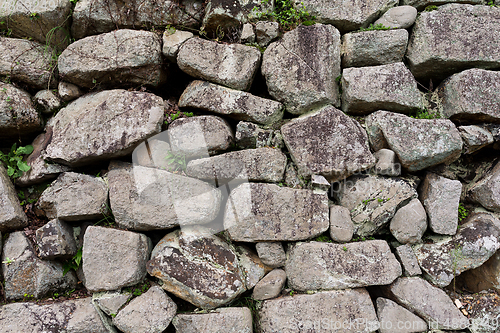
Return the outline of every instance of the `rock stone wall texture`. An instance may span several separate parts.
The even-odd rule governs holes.
[[[500,47],[500,2],[481,0],[354,0],[350,1],[168,0],[0,0],[0,249],[1,255],[0,332],[125,332],[238,333],[263,332],[500,332]],[[279,21],[267,13],[284,11],[288,5],[312,15],[305,23]]]

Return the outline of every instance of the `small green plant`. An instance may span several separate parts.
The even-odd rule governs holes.
[[[33,151],[33,146],[29,145],[22,147],[17,148],[16,143],[14,143],[9,153],[7,154],[0,152],[0,161],[2,161],[7,168],[8,176],[14,179],[21,177],[23,173],[29,171],[31,167],[27,165],[27,163],[23,161],[23,155],[30,155]]]
[[[372,236],[365,237],[363,236],[356,236],[352,238],[351,242],[357,242],[369,240],[373,240],[376,239]]]
[[[191,112],[186,112],[178,111],[175,113],[173,113],[169,115],[170,121],[165,121],[165,125],[166,123],[167,125],[177,119],[183,116],[186,117],[191,117],[195,115]]]
[[[245,45],[254,47],[258,49],[263,55],[266,49],[265,47],[261,47],[258,43],[246,43]]]
[[[290,296],[294,296],[294,295],[296,292],[297,291],[291,290],[289,293]]]
[[[115,318],[117,314],[116,313],[112,313],[109,315],[113,318]]]
[[[104,226],[109,227],[114,225],[116,221],[111,209],[110,208],[108,204],[107,203],[104,205],[106,206],[101,208],[101,212],[103,216],[103,218],[102,218],[95,223],[94,225],[98,225],[100,224]]]
[[[284,31],[292,30],[300,24],[309,25],[314,24],[315,17],[308,12],[302,2],[301,2],[300,6],[294,6],[292,0],[275,0],[274,5],[274,10],[269,10],[261,13],[259,7],[254,7],[252,11],[256,14],[257,19],[267,19],[276,21]],[[262,0],[261,4],[264,5],[269,4],[269,0]]]
[[[21,199],[20,204],[22,206],[23,206],[28,203],[29,204],[36,202],[36,199],[27,198],[23,190],[20,190],[18,193],[18,197]]]
[[[146,292],[150,287],[150,285],[149,281],[146,280],[143,284],[140,284],[133,286],[125,288],[124,291],[131,294],[135,296],[139,296]]]
[[[348,249],[345,245],[343,248],[343,251],[348,251]]]
[[[468,215],[468,211],[462,203],[459,203],[458,212],[458,218],[460,222],[465,219]]]
[[[7,259],[1,262],[7,265],[11,265],[10,264],[14,263],[15,260],[11,259],[8,257],[5,258]]]
[[[426,7],[425,7],[424,11],[426,12],[430,12],[438,9],[438,6],[434,5],[430,5]]]
[[[63,275],[65,275],[72,269],[76,271],[80,266],[82,259],[82,247],[80,247],[75,255],[69,260],[63,264]]]
[[[180,171],[185,171],[187,166],[186,158],[184,154],[180,153],[178,153],[168,152],[166,157],[164,158],[166,159],[169,166],[167,171],[176,172],[182,170]]]
[[[313,241],[321,242],[325,242],[332,243],[333,241],[330,237],[324,234],[320,235],[313,239]]]
[[[363,205],[365,205],[365,206],[372,201],[376,200],[376,198],[369,198],[371,199],[367,199],[362,201]]]
[[[32,12],[31,14],[30,12],[29,18],[30,16],[30,20],[37,20],[38,16],[39,16],[38,13],[34,12]]]
[[[500,6],[496,5],[493,0],[489,0],[487,4],[488,6],[493,7],[500,7]]]
[[[382,24],[380,23],[375,25],[372,23],[366,28],[361,28],[358,30],[362,32],[365,31],[383,30],[389,30],[390,28],[391,27],[386,27]]]
[[[416,114],[410,115],[411,118],[418,119],[439,119],[440,117],[441,116],[437,113],[434,113],[430,112],[426,109],[420,109]]]

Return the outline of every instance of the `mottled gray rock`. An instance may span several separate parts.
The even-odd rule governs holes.
[[[460,311],[445,292],[438,288],[433,286],[421,278],[417,277],[402,277],[397,280],[387,288],[393,300],[402,305],[425,320],[426,320],[430,327],[435,328],[448,330],[459,329],[466,329],[469,325],[469,320]]]
[[[222,332],[227,333],[252,333],[252,314],[249,308],[243,307],[228,307],[215,309],[213,312],[201,314],[178,314],[172,321],[177,333],[190,333],[194,332],[213,333],[218,333]]]
[[[56,292],[61,292],[76,288],[77,280],[73,272],[68,272],[65,276],[63,273],[63,268],[61,263],[53,261],[47,261],[39,259],[36,254],[29,241],[22,231],[18,231],[9,234],[5,241],[1,258],[2,262],[2,272],[5,283],[4,287],[5,297],[9,300],[22,299],[28,296],[36,298],[40,298]]]
[[[464,150],[465,154],[470,154],[494,142],[493,135],[486,129],[482,127],[473,125],[467,126],[459,126],[458,129],[461,135],[462,139],[464,143]]]
[[[344,243],[345,242],[349,242],[352,238],[354,232],[355,226],[351,219],[350,211],[346,208],[341,206],[333,205],[330,208],[330,237],[336,242]]]
[[[266,267],[256,253],[244,246],[238,246],[236,249],[236,253],[238,258],[239,264],[241,268],[244,273],[245,281],[245,286],[247,290],[252,289],[264,276],[270,269]]]
[[[262,47],[267,47],[269,43],[270,43],[279,37],[280,34],[278,22],[260,21],[257,22],[255,27],[256,39],[257,43]]]
[[[23,210],[20,204],[18,195],[17,194],[14,185],[11,181],[2,163],[0,163],[0,205],[2,208],[0,211],[0,231],[6,231],[23,228],[28,225],[28,219]]]
[[[306,176],[317,174],[325,176],[328,180],[333,181],[347,177],[356,172],[371,168],[375,163],[375,159],[369,150],[366,133],[357,121],[352,119],[339,110],[331,106],[327,106],[317,111],[292,120],[281,127],[283,138],[293,160],[298,167],[301,175]]]
[[[243,149],[248,149],[266,147],[266,146],[270,147],[283,148],[284,146],[283,140],[280,131],[276,130],[268,129],[264,129],[255,124],[248,122],[240,121],[236,127],[236,131],[235,138],[237,146]]]
[[[380,333],[403,333],[426,332],[428,327],[427,323],[422,319],[396,303],[386,298],[379,297],[376,300],[377,315],[380,322]]]
[[[43,109],[42,113],[46,114],[50,114],[56,111],[61,107],[61,101],[57,95],[51,90],[41,90],[36,93],[33,99],[35,103]]]
[[[240,37],[241,43],[245,44],[248,43],[254,43],[255,41],[255,34],[253,26],[251,23],[245,23],[242,28],[241,34]]]
[[[342,84],[342,110],[347,113],[357,115],[364,115],[382,109],[407,114],[418,111],[424,107],[421,94],[417,87],[417,82],[411,73],[401,61],[397,63],[377,66],[358,68],[350,68],[344,69],[341,80]]]
[[[79,87],[71,83],[70,83],[62,81],[58,83],[58,94],[61,99],[66,102],[72,101],[73,100],[81,96],[83,94],[82,93]]]
[[[400,208],[395,214],[390,223],[390,231],[399,243],[404,244],[410,243],[411,244],[419,242],[427,228],[427,214],[421,202],[416,197],[406,205]]]
[[[119,311],[132,297],[132,293],[122,293],[118,291],[112,291],[110,292],[104,292],[94,293],[92,297],[93,301],[103,312],[112,317],[117,315]]]
[[[469,195],[472,200],[480,204],[484,207],[495,212],[500,212],[500,163],[497,163],[492,170],[485,174],[486,175],[482,178],[469,189]]]
[[[259,257],[265,265],[273,268],[280,267],[284,267],[286,260],[286,255],[283,246],[280,242],[258,242],[256,245],[256,249]]]
[[[380,175],[391,176],[399,176],[401,173],[401,165],[398,160],[396,154],[391,150],[382,148],[373,154],[376,159],[376,163],[375,168],[376,173]]]
[[[444,119],[415,119],[400,114],[383,111],[378,111],[366,117],[366,128],[372,148],[376,151],[382,148],[388,148],[392,150],[397,154],[402,166],[410,171],[417,171],[442,163],[451,163],[460,157],[462,149],[462,140],[459,132],[451,121]]]
[[[41,117],[35,108],[31,100],[31,96],[26,92],[10,84],[5,84],[0,82],[0,137],[17,137],[32,133],[37,131],[41,131],[43,124],[42,118]]]
[[[480,0],[402,0],[401,3],[403,5],[408,5],[412,6],[421,11],[421,10],[425,9],[425,7],[432,5],[437,5],[437,6],[453,2],[453,3],[457,3],[476,4],[476,5],[480,4],[484,4],[484,2]]]
[[[149,93],[134,91],[114,90],[89,94],[74,101],[59,111],[46,128],[46,133],[53,133],[42,157],[71,166],[77,166],[126,155],[132,152],[135,147],[143,140],[160,132],[163,121],[163,100],[159,97]]]
[[[252,83],[258,67],[260,63],[261,55],[260,51],[253,47],[239,44],[219,44],[215,41],[211,41],[199,38],[192,38],[183,43],[177,56],[177,61],[179,68],[191,76],[209,81],[239,90],[249,90]]]
[[[394,30],[381,30],[358,32],[348,33],[342,36],[342,67],[357,67],[383,65],[400,62],[402,61],[405,53],[408,40],[408,32],[403,29],[398,29]]]
[[[270,95],[285,105],[287,111],[293,114],[303,114],[315,108],[330,104],[340,107],[340,101],[337,81],[335,80],[340,74],[340,33],[336,28],[330,25],[315,24],[311,26],[301,25],[292,31],[285,33],[282,39],[269,45],[264,53],[262,63],[262,73],[265,78]]]
[[[58,58],[58,67],[60,76],[65,80],[83,87],[92,88],[98,85],[107,86],[134,85],[146,85],[157,86],[164,80],[161,64],[161,39],[154,32],[136,30],[122,29],[113,32],[87,37],[77,41],[68,46]]]
[[[401,179],[369,175],[365,176],[362,175],[349,178],[343,182],[337,190],[335,194],[340,205],[346,207],[350,212],[351,217],[354,224],[354,233],[363,236],[368,236],[375,233],[392,219],[397,210],[416,197],[417,193],[406,180]]]
[[[292,188],[296,189],[300,189],[307,188],[307,185],[306,180],[303,176],[299,176],[297,169],[295,165],[292,161],[289,161],[285,170],[285,182],[286,186]]]
[[[422,274],[421,270],[416,257],[411,246],[407,245],[401,245],[396,248],[395,254],[402,266],[404,276],[413,276]]]
[[[88,175],[71,172],[65,172],[58,177],[42,194],[37,203],[38,208],[44,211],[46,216],[50,219],[59,218],[68,221],[77,221],[101,218],[108,213],[107,203],[108,195],[108,188],[106,182],[100,177],[96,177]]]
[[[108,175],[108,181],[110,189],[110,203],[117,225],[121,228],[135,230],[146,230],[169,229],[179,225],[204,224],[213,221],[219,212],[221,200],[221,191],[210,184],[199,180],[162,170],[123,163],[112,163]]]
[[[455,237],[441,236],[437,236],[433,238],[434,243],[430,244],[418,244],[413,246],[414,252],[423,271],[426,278],[435,285],[440,287],[444,287],[450,284],[454,277],[464,271],[478,267],[488,260],[500,247],[500,221],[491,215],[486,213],[472,215],[467,219],[466,223],[462,224],[458,232]]]
[[[259,311],[259,324],[262,333],[275,333],[310,332],[328,331],[337,332],[375,332],[380,326],[369,294],[364,288],[335,291],[325,291],[309,295],[305,294],[281,297],[271,300],[267,300],[262,303],[262,307]]]
[[[162,288],[195,305],[204,309],[214,308],[230,302],[245,291],[245,278],[242,270],[239,265],[236,253],[232,246],[211,234],[210,230],[200,227],[184,227],[165,236],[155,247],[147,264],[147,269],[149,274],[162,280],[163,282]]]
[[[487,6],[476,6],[457,4],[448,4],[430,12],[422,12],[415,22],[410,39],[407,52],[407,57],[410,68],[414,76],[418,78],[433,78],[441,79],[466,68],[500,68],[500,40],[496,37],[500,32],[500,9]]]
[[[36,230],[36,241],[40,258],[45,259],[56,259],[54,258],[68,259],[74,256],[77,251],[77,246],[75,238],[73,236],[73,228],[64,222],[58,219],[55,219],[50,221],[42,227]]]
[[[282,104],[276,101],[255,96],[249,93],[240,91],[203,81],[193,81],[184,91],[179,100],[179,106],[197,108],[223,115],[240,120],[250,121],[265,125],[270,125],[280,120],[283,116],[284,112],[284,108]]]
[[[91,297],[87,298],[57,302],[51,304],[39,305],[33,302],[25,303],[12,303],[0,307],[0,324],[3,333],[22,333],[45,332],[76,333],[110,333],[103,324],[98,313],[92,304]]]
[[[172,33],[171,29],[166,29],[163,35],[163,41],[162,52],[165,57],[172,62],[176,62],[177,55],[180,47],[185,41],[193,37],[193,33],[186,31],[176,30]]]
[[[300,243],[293,247],[288,253],[286,265],[288,284],[293,289],[302,291],[313,290],[344,289],[376,285],[385,285],[391,283],[402,274],[401,266],[385,241],[377,240],[370,241],[341,244],[318,242]]]
[[[311,175],[310,184],[310,188],[314,190],[319,193],[318,191],[322,191],[326,193],[330,189],[331,185],[329,181],[323,176],[319,175]]]
[[[435,233],[447,235],[453,235],[457,232],[458,220],[458,209],[462,188],[462,184],[457,180],[453,180],[442,177],[433,173],[427,173],[422,183],[420,190],[420,198],[425,208],[429,219],[428,221],[430,229]]]
[[[165,292],[159,286],[152,286],[147,292],[135,298],[121,310],[118,313],[113,319],[113,324],[121,331],[125,333],[161,333],[166,329],[172,319],[175,315],[177,310],[177,306]]]
[[[252,298],[258,300],[264,300],[273,298],[278,296],[281,292],[286,281],[286,272],[281,269],[275,269],[270,272],[261,280],[255,285],[252,295]]]
[[[382,24],[385,27],[390,27],[394,29],[406,29],[413,25],[417,17],[417,9],[412,6],[398,6],[390,9],[386,12],[380,18],[375,21],[374,25]]]
[[[171,152],[169,141],[169,131],[164,131],[142,142],[134,151],[132,155],[132,160],[134,165],[139,165],[147,167],[153,167],[165,170],[173,171],[180,166],[177,164],[172,164],[170,160],[167,158]]]
[[[287,160],[285,156],[280,149],[266,148],[249,149],[245,150],[231,152],[207,158],[192,160],[187,164],[186,173],[189,176],[205,180],[214,181],[218,184],[234,180],[244,180],[258,182],[280,182],[283,178]]]
[[[268,241],[291,241],[308,239],[319,235],[326,231],[329,227],[327,194],[316,194],[309,190],[296,190],[271,184],[257,183],[244,183],[232,190],[229,197],[224,216],[224,227],[228,232],[232,240],[245,242]]]
[[[90,292],[109,290],[115,290],[125,287],[134,285],[143,280],[146,275],[146,262],[148,258],[152,247],[149,238],[142,234],[109,228],[94,226],[89,226],[86,230],[84,237],[82,255],[82,265],[85,286]]]

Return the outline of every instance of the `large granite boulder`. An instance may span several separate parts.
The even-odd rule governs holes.
[[[0,163],[0,205],[2,208],[0,211],[0,231],[4,232],[10,230],[22,228],[28,225],[28,219],[21,206],[14,185],[11,181],[2,163]]]
[[[480,204],[484,207],[491,210],[496,212],[500,212],[500,162],[497,162],[493,169],[488,172],[477,182],[469,189],[469,195],[472,200]]]
[[[15,137],[24,136],[41,130],[43,125],[43,120],[33,104],[30,95],[25,91],[17,88],[11,84],[0,83],[0,137]]]
[[[216,309],[212,312],[206,313],[184,313],[176,315],[172,321],[177,333],[190,333],[194,332],[213,333],[225,332],[226,333],[253,333],[252,318],[252,314],[249,308],[243,307],[225,307]]]

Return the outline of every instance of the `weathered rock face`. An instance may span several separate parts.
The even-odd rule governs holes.
[[[397,246],[395,254],[401,264],[403,268],[403,274],[406,276],[410,276],[421,275],[422,272],[418,264],[418,262],[413,250],[410,245]]]
[[[348,33],[342,36],[342,67],[357,67],[383,65],[388,64],[401,62],[405,54],[408,40],[408,33],[405,29],[385,30]]]
[[[418,244],[413,247],[415,254],[424,273],[427,279],[435,285],[442,287],[449,285],[454,277],[464,271],[478,267],[488,260],[500,247],[500,221],[489,214],[483,213],[470,216],[460,229],[456,236],[452,237],[434,237],[434,244]]]
[[[469,154],[473,153],[482,148],[494,142],[493,134],[485,128],[479,126],[473,125],[467,126],[459,126],[458,129],[460,132],[462,139],[464,143],[464,153]]]
[[[234,307],[218,308],[213,312],[202,314],[179,314],[173,318],[173,324],[177,333],[189,333],[193,332],[216,333],[220,332],[235,333],[252,333],[252,315],[250,309],[244,307],[240,308]]]
[[[73,228],[64,222],[58,219],[50,221],[42,227],[36,230],[36,240],[39,252],[39,256],[43,259],[56,259],[54,258],[68,259],[74,256],[77,251],[77,245],[73,233]]]
[[[46,89],[48,90],[42,90],[37,92],[33,98],[34,101],[38,106],[42,108],[42,113],[46,114],[50,114],[56,111],[61,107],[61,101],[54,91]]]
[[[256,249],[259,257],[265,265],[273,268],[285,266],[286,256],[283,246],[280,242],[260,242],[256,244]]]
[[[259,65],[261,57],[261,53],[254,47],[237,44],[219,44],[214,41],[210,41],[199,38],[191,38],[182,45],[177,56],[177,61],[179,68],[191,76],[209,81],[239,90],[249,90]]]
[[[89,94],[74,101],[58,112],[47,127],[46,131],[51,138],[42,157],[71,166],[77,166],[129,154],[143,140],[155,134],[160,132],[163,119],[163,100],[159,97],[149,93],[120,90],[111,90]]]
[[[299,243],[289,251],[286,266],[286,270],[289,286],[296,290],[304,291],[311,290],[321,290],[354,288],[375,285],[385,285],[391,283],[402,274],[401,266],[385,241],[375,240],[371,241],[342,244],[325,243],[321,242]]]
[[[264,276],[270,269],[269,267],[266,267],[256,253],[252,251],[246,246],[238,246],[236,249],[236,253],[238,258],[239,264],[244,274],[245,280],[245,286],[247,290],[252,289]]]
[[[118,28],[137,28],[143,25],[150,26],[164,26],[168,25],[192,27],[198,27],[201,21],[202,15],[202,1],[196,0],[189,0],[183,1],[182,6],[178,3],[174,1],[157,1],[153,0],[141,1],[131,1],[125,7],[121,1],[111,0],[82,0],[77,3],[73,12],[72,37],[78,39],[91,35],[112,31]]]
[[[283,117],[284,109],[283,105],[276,101],[255,96],[249,93],[228,88],[207,82],[196,80],[190,83],[179,99],[179,107],[193,107],[223,115],[226,115],[235,119],[254,122],[265,125],[270,125],[278,121]]]
[[[245,280],[234,249],[226,243],[210,233],[207,229],[200,227],[193,228],[189,227],[184,227],[165,236],[155,247],[147,264],[147,269],[149,274],[162,280],[163,282],[162,288],[191,303],[198,307],[205,309],[215,308],[231,301],[245,291]]]
[[[368,147],[366,133],[357,121],[350,118],[334,107],[328,106],[313,113],[292,120],[281,127],[283,138],[293,160],[299,168],[299,173],[305,176],[319,174],[330,180],[342,179],[351,175],[356,172],[370,168],[375,164],[375,160]]]
[[[291,241],[308,239],[319,235],[327,230],[329,225],[327,195],[323,194],[316,194],[309,190],[296,190],[271,184],[255,183],[244,183],[232,190],[227,203],[224,218],[224,227],[228,232],[232,240],[245,242],[268,241]]]
[[[93,293],[92,299],[94,304],[101,310],[106,314],[111,317],[116,315],[123,306],[132,298],[132,294],[127,292],[112,291],[110,292],[103,292]]]
[[[237,146],[243,149],[259,148],[264,147],[269,147],[284,148],[284,143],[281,134],[280,130],[264,129],[253,123],[249,122],[240,121],[236,127],[236,131],[235,138]]]
[[[274,4],[274,0],[265,3],[258,0],[210,0],[206,2],[205,15],[203,19],[203,29],[214,36],[221,32],[231,34],[236,30],[237,31],[241,24],[248,22],[249,18],[254,17],[258,13],[267,10],[272,11]]]
[[[380,329],[380,333],[402,333],[423,332],[427,331],[428,326],[426,322],[422,319],[396,303],[386,298],[379,297],[376,300],[377,315],[379,319],[381,328]]]
[[[430,5],[440,5],[452,2],[457,3],[461,3],[474,4],[478,5],[484,3],[480,0],[457,0],[459,1],[453,0],[402,0],[401,3],[403,5],[409,5],[421,10]]]
[[[161,41],[157,34],[152,32],[123,29],[108,33],[84,38],[73,43],[65,49],[58,59],[58,67],[60,76],[65,80],[84,87],[91,88],[100,84],[104,86],[111,85],[115,87],[121,85],[147,85],[156,86],[160,84],[163,78],[161,54]]]
[[[376,332],[379,326],[374,307],[369,295],[364,288],[335,291],[329,291],[319,292],[311,295],[303,294],[278,298],[271,300],[264,301],[259,312],[259,325],[262,333],[289,333],[307,330],[312,332],[320,329],[335,332]]]
[[[334,26],[316,24],[311,26],[300,26],[284,35],[280,41],[271,44],[264,53],[262,64],[262,73],[265,77],[269,93],[275,98],[285,104],[286,110],[293,114],[303,114],[315,108],[330,104],[340,107],[338,85],[335,79],[340,75],[340,33]]]
[[[193,33],[186,31],[176,30],[172,33],[169,29],[166,29],[163,35],[162,42],[162,52],[165,57],[170,61],[175,63],[180,46],[187,40],[193,37]]]
[[[382,15],[379,19],[375,21],[374,26],[381,24],[385,27],[390,27],[394,29],[406,29],[413,25],[416,19],[418,12],[416,8],[412,6],[398,6],[390,9]]]
[[[315,16],[317,22],[331,24],[338,28],[341,32],[345,32],[359,29],[361,27],[366,27],[388,9],[398,4],[398,0],[378,0],[367,2],[360,0],[345,2],[337,2],[333,3],[326,0],[309,0],[303,1],[295,0],[295,6],[301,6],[302,3],[310,14]]]
[[[348,68],[343,71],[342,78],[342,110],[348,114],[363,115],[382,109],[395,112],[406,113],[416,112],[424,107],[421,94],[418,89],[416,80],[411,73],[402,62],[391,64],[371,67],[355,68]]]
[[[121,228],[136,230],[145,230],[168,229],[179,225],[204,224],[213,221],[218,214],[221,201],[221,195],[220,190],[205,182],[195,179],[175,174],[162,170],[123,163],[112,163],[108,177],[110,192],[110,204],[114,214],[117,225]]]
[[[383,111],[378,111],[366,117],[366,128],[371,145],[374,150],[378,150],[382,148],[389,148],[395,152],[403,166],[410,171],[417,171],[442,163],[451,163],[460,157],[462,149],[462,140],[459,132],[451,121],[443,119],[414,119],[400,114]]]
[[[28,223],[28,219],[21,206],[14,186],[10,180],[7,171],[0,162],[0,205],[2,208],[0,211],[0,231],[6,231],[25,227]]]
[[[0,137],[14,137],[27,134],[41,130],[43,122],[42,119],[35,108],[28,93],[9,84],[0,83]]]
[[[401,173],[401,165],[398,160],[396,154],[391,150],[382,148],[373,154],[376,159],[375,172],[380,175],[391,176],[399,176]]]
[[[396,212],[390,223],[390,230],[393,236],[402,244],[412,243],[416,243],[420,241],[427,227],[427,214],[421,202],[415,198]]]
[[[283,288],[285,284],[286,278],[286,272],[281,269],[275,269],[269,273],[261,280],[255,285],[252,295],[252,298],[258,300],[264,300],[273,298],[278,296]]]
[[[61,99],[66,102],[72,101],[73,100],[81,96],[83,94],[82,93],[79,87],[73,84],[67,82],[61,81],[58,85],[58,94]]]
[[[430,12],[422,12],[415,22],[408,46],[407,57],[412,72],[416,78],[444,78],[451,74],[467,68],[500,68],[500,40],[494,36],[500,34],[500,9],[487,6],[476,6],[456,4],[448,4]]]
[[[405,181],[401,179],[368,175],[369,176],[355,176],[344,181],[337,190],[335,194],[340,205],[346,207],[350,212],[352,220],[354,224],[354,233],[363,236],[367,236],[376,233],[379,229],[390,221],[398,209],[417,196],[416,191]]]
[[[265,47],[271,42],[278,38],[280,34],[279,26],[279,22],[259,21],[256,24],[255,32],[256,30],[256,41],[260,46]]]
[[[330,208],[330,236],[334,241],[343,243],[344,242],[349,242],[352,238],[354,232],[355,226],[351,219],[350,211],[346,208],[341,206],[333,205]]]
[[[469,193],[472,200],[479,203],[484,207],[491,210],[496,212],[500,212],[500,163],[497,162],[494,168],[486,174],[486,175],[470,188]]]

